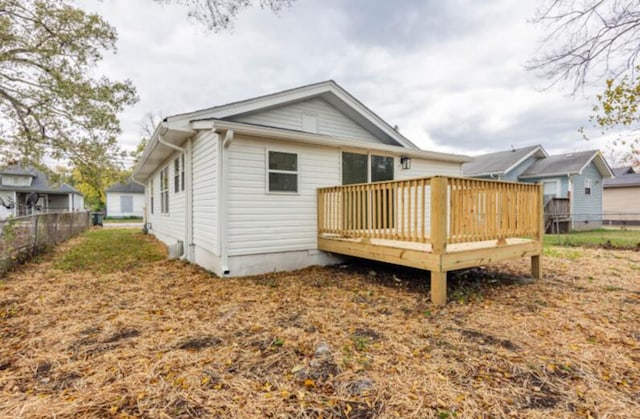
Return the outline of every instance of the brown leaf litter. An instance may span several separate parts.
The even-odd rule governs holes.
[[[157,417],[161,418],[220,417],[368,418],[377,417],[640,417],[640,253],[601,249],[555,250],[544,258],[545,280],[531,281],[527,259],[497,264],[452,275],[449,292],[452,301],[442,309],[429,304],[427,273],[363,261],[340,267],[318,268],[246,278],[221,279],[180,261],[160,261],[102,275],[86,271],[65,272],[54,268],[54,260],[86,237],[68,242],[40,262],[28,264],[8,275],[0,288],[0,417]],[[135,240],[152,240],[140,235]]]

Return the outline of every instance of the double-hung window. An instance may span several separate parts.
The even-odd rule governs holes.
[[[585,178],[584,183],[584,190],[585,195],[591,195],[592,182],[591,179],[587,178]]]
[[[268,192],[273,192],[298,193],[298,158],[297,154],[277,151],[268,151]]]
[[[174,160],[174,192],[177,193],[184,190],[185,184],[185,161],[184,154]]]
[[[168,166],[160,171],[160,186],[161,208],[161,213],[165,214],[169,214],[169,183],[168,170]]]
[[[152,177],[149,182],[149,187],[150,207],[150,213],[153,214],[154,214],[154,180]]]

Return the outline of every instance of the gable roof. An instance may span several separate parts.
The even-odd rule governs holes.
[[[463,165],[463,170],[464,176],[498,176],[506,174],[528,158],[532,156],[543,157],[548,157],[547,153],[541,145],[531,146],[485,154],[473,157],[472,161]]]
[[[65,183],[58,187],[51,187],[45,173],[33,167],[10,166],[0,171],[0,174],[27,176],[32,177],[31,184],[27,186],[15,185],[0,185],[0,190],[6,191],[46,193],[51,194],[67,194],[71,193],[75,194],[82,195],[78,190]]]
[[[568,153],[550,156],[536,161],[519,176],[520,179],[581,174],[588,165],[593,162],[603,178],[609,178],[613,176],[613,172],[599,150],[591,150],[587,151]]]
[[[118,182],[114,184],[105,190],[105,192],[120,193],[144,193],[146,189],[142,185],[135,183],[132,180],[127,182]]]
[[[145,182],[158,166],[177,150],[182,150],[180,144],[200,131],[214,131],[219,134],[238,132],[263,138],[267,135],[273,138],[324,145],[338,145],[362,149],[385,151],[461,163],[469,161],[469,157],[454,154],[423,151],[334,82],[330,80],[276,93],[183,114],[179,114],[167,117],[157,126],[134,169],[132,179]],[[296,130],[232,121],[236,117],[259,112],[309,99],[320,98],[327,102],[380,139],[384,143],[376,143],[346,138],[342,138]]]
[[[33,176],[35,175],[25,168],[19,166],[14,165],[10,166],[9,166],[4,169],[0,170],[0,175],[9,175],[26,176],[35,177]]]
[[[186,113],[174,115],[166,118],[167,122],[185,121],[222,120],[247,115],[258,111],[262,111],[318,97],[323,99],[348,116],[359,125],[370,131],[387,144],[400,146],[412,149],[419,149],[419,148],[348,92],[331,79],[321,82],[310,84],[278,92]]]
[[[616,176],[612,179],[605,179],[603,182],[603,188],[610,188],[631,187],[640,186],[640,173],[635,172],[632,167],[624,167],[622,168],[614,168],[613,171]]]

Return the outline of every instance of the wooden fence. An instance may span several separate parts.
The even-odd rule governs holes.
[[[540,185],[448,177],[434,177],[322,188],[318,189],[318,231],[320,235],[352,238],[383,239],[433,244],[436,234],[440,243],[463,243],[515,237],[538,237],[543,227],[542,217],[543,199]]]
[[[37,254],[87,229],[90,224],[89,212],[76,212],[45,213],[0,220],[0,275],[4,274],[16,264],[20,263]]]

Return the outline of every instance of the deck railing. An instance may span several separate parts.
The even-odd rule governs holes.
[[[496,239],[500,241],[512,237],[533,237],[539,239],[543,228],[543,198],[541,185],[438,176],[434,177],[332,187],[318,189],[318,231],[320,235],[350,238],[383,239],[438,244],[473,242]]]

